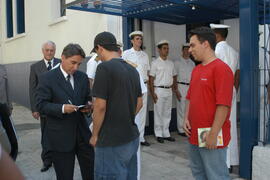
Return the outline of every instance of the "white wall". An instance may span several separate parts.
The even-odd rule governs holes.
[[[154,27],[155,37],[154,35],[155,41],[155,45],[161,40],[167,40],[170,42],[169,47],[170,48],[169,53],[169,57],[171,60],[175,60],[180,58],[181,54],[182,43],[183,45],[186,41],[186,26],[184,25],[176,25],[168,24],[164,23],[154,22]],[[159,55],[157,49],[156,52],[156,57],[160,56]]]
[[[25,28],[26,32],[24,34],[8,39],[6,37],[6,16],[5,11],[1,11],[1,17],[2,25],[1,29],[3,29],[1,38],[2,50],[2,63],[7,64],[38,60],[42,58],[41,50],[41,46],[45,41],[50,40],[54,41],[57,46],[56,57],[60,57],[63,48],[70,42],[79,43],[85,51],[88,56],[92,48],[95,35],[100,32],[107,30],[107,15],[71,10],[67,10],[66,17],[62,17],[57,19],[52,19],[52,14],[54,10],[50,8],[54,1],[34,0],[27,0],[25,3]],[[0,7],[5,7],[5,1],[1,1]]]

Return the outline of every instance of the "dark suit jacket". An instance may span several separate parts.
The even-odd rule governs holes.
[[[39,112],[47,116],[47,135],[49,140],[48,145],[49,150],[53,151],[62,152],[69,152],[73,150],[75,146],[77,133],[81,133],[84,138],[85,142],[88,144],[90,137],[90,131],[85,119],[83,113],[78,111],[70,114],[62,114],[62,108],[63,104],[69,104],[69,100],[75,105],[79,105],[86,104],[88,100],[90,100],[89,96],[90,92],[88,77],[85,73],[78,71],[73,74],[74,80],[74,91],[72,88],[71,84],[67,82],[60,68],[59,67],[41,75],[39,80],[39,84],[37,90],[37,108]]]
[[[29,86],[29,94],[31,107],[31,111],[33,112],[37,112],[35,96],[36,96],[36,90],[39,80],[39,76],[43,73],[48,71],[45,63],[43,59],[35,63],[30,66]],[[61,60],[56,58],[54,58],[53,67],[56,65],[61,62]]]

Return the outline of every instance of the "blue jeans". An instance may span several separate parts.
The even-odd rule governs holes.
[[[226,163],[226,154],[227,148],[218,149],[210,150],[205,148],[201,148],[197,146],[190,144],[189,145],[190,166],[193,176],[196,180],[229,180],[231,179],[229,173]]]
[[[118,146],[110,147],[96,147],[95,150],[95,168],[94,172],[95,180],[137,180],[137,152],[139,144],[139,138],[136,138],[136,139],[126,144]]]

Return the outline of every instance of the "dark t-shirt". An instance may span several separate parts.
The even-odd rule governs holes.
[[[142,96],[139,75],[136,69],[121,59],[112,59],[112,60],[104,62],[98,65],[97,69],[94,83],[93,88],[93,96],[99,98],[105,99],[107,103],[106,106],[106,111],[103,123],[100,130],[97,143],[97,147],[118,146],[127,143],[135,139],[139,136],[139,132],[137,127],[135,123],[135,114],[137,103],[137,98]]]

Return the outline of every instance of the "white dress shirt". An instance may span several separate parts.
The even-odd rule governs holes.
[[[45,59],[43,59],[45,63],[47,68],[48,68],[49,64],[48,63],[49,61]],[[50,59],[51,65],[52,68],[50,69],[53,69],[54,61],[54,57],[51,61]]]
[[[102,63],[100,62],[102,61],[97,61],[95,60],[96,56],[94,55],[95,56],[91,57],[87,63],[87,67],[86,74],[87,74],[89,79],[95,79],[96,67],[97,69],[98,64]]]
[[[140,74],[144,81],[148,81],[148,72],[150,69],[149,59],[147,54],[143,51],[142,50],[138,51],[137,51],[133,48],[132,48],[123,52],[122,58],[125,60],[128,60],[132,62],[137,65],[137,68]]]

